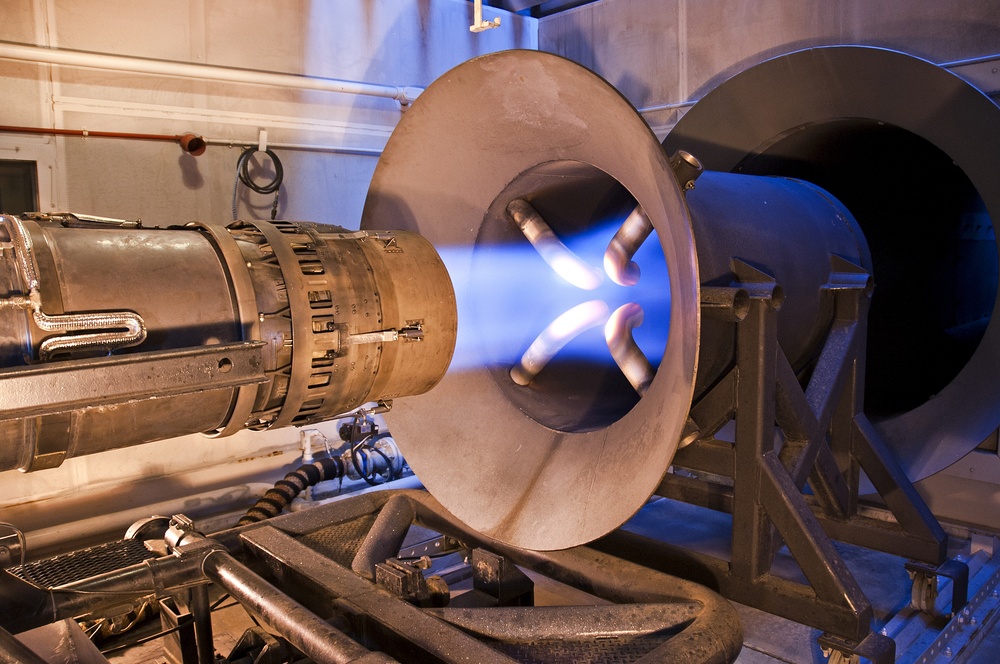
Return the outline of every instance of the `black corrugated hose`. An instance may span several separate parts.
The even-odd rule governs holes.
[[[272,488],[239,520],[237,525],[241,526],[265,520],[278,515],[304,490],[323,481],[341,478],[345,473],[344,463],[338,458],[324,458],[302,466],[289,473]]]

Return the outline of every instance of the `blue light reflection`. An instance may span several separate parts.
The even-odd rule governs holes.
[[[619,286],[608,278],[595,290],[583,290],[568,283],[552,270],[526,240],[508,244],[437,248],[453,279],[459,314],[457,346],[449,371],[467,371],[493,365],[513,366],[536,337],[556,318],[571,308],[589,300],[604,300],[612,311],[629,302],[637,302],[644,309],[644,323],[634,331],[635,340],[655,368],[660,364],[669,331],[670,295],[668,270],[658,238],[655,231],[639,249],[634,258],[642,270],[639,283],[630,287]],[[601,326],[584,332],[567,344],[557,355],[557,360],[582,360],[597,364],[614,364]],[[576,254],[596,267],[602,266],[604,251],[620,224],[608,223],[573,236],[559,238]]]

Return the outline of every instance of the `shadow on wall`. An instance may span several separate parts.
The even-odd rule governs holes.
[[[181,173],[182,181],[186,189],[191,190],[200,190],[205,184],[204,178],[199,169],[198,159],[186,152],[183,152],[178,158],[178,165]]]

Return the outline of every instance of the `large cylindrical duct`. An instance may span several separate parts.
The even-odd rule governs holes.
[[[526,548],[555,549],[586,542],[620,525],[642,505],[662,479],[684,430],[692,397],[715,382],[733,361],[732,322],[700,320],[700,288],[729,287],[739,281],[777,282],[780,340],[795,368],[806,371],[820,349],[834,311],[822,294],[836,265],[853,264],[863,273],[872,265],[863,235],[847,209],[826,191],[800,180],[705,172],[684,195],[669,159],[645,123],[610,85],[576,64],[546,53],[509,52],[484,56],[462,65],[428,88],[395,130],[374,176],[361,226],[372,230],[394,224],[422,233],[442,251],[458,290],[460,360],[466,353],[480,362],[456,364],[435,391],[408,401],[391,415],[408,460],[429,490],[455,515],[489,536]],[[605,278],[589,273],[605,264]],[[633,254],[639,270],[626,266]]]
[[[1000,329],[996,224],[1000,214],[1000,110],[988,97],[949,71],[912,56],[876,48],[830,47],[805,50],[772,59],[738,74],[707,94],[680,119],[663,143],[667,152],[683,148],[697,155],[707,169],[744,174],[775,175],[806,179],[828,190],[852,211],[870,243],[876,283],[868,324],[865,411],[911,479],[916,480],[940,470],[970,452],[1000,425],[1000,379]]]
[[[67,458],[195,432],[226,436],[239,430],[307,424],[335,417],[366,402],[424,392],[437,383],[449,364],[455,336],[454,297],[448,275],[432,246],[412,232],[361,232],[303,222],[235,222],[226,227],[200,224],[166,228],[124,227],[62,215],[53,219],[0,216],[0,375],[5,390],[0,399],[0,470],[51,468]],[[235,354],[242,343],[255,344],[258,353],[240,384],[226,384],[224,373],[244,371],[229,358],[186,353],[192,349],[232,348]],[[213,376],[221,376],[222,387],[214,387]],[[99,403],[84,402],[91,394]]]

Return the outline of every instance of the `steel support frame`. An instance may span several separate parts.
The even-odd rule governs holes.
[[[691,418],[701,431],[699,439],[676,453],[674,466],[732,480],[720,482],[668,473],[658,490],[659,495],[733,514],[731,561],[675,549],[631,534],[615,533],[600,542],[604,550],[647,548],[646,562],[657,552],[674,560],[687,559],[689,569],[703,581],[714,582],[725,597],[813,626],[882,658],[890,657],[891,644],[872,644],[881,637],[871,632],[872,607],[831,542],[835,539],[937,564],[945,559],[948,538],[863,413],[866,320],[870,292],[860,269],[836,258],[825,296],[833,299],[834,319],[805,390],[778,343],[775,286],[757,275],[734,269],[751,295],[749,312],[736,326],[736,366],[692,406]],[[894,525],[861,516],[857,510],[862,469],[897,520]],[[771,573],[775,552],[785,543],[808,581],[806,585],[779,578]],[[735,418],[735,444],[718,440],[713,435]]]
[[[424,491],[387,491],[354,497],[308,510],[278,516],[264,524],[254,524],[215,535],[215,541],[256,562],[288,593],[325,619],[341,619],[365,643],[370,638],[383,652],[406,661],[459,661],[508,662],[513,660],[440,618],[441,612],[426,611],[402,600],[363,577],[376,543],[398,552],[410,521],[455,539],[472,548],[481,547],[506,558],[513,563],[618,604],[675,604],[679,632],[638,661],[734,662],[742,645],[742,626],[732,605],[710,589],[585,547],[549,552],[530,551],[505,545],[467,528]],[[391,518],[375,520],[349,570],[296,540],[296,536],[375,512],[384,515],[388,509]]]

